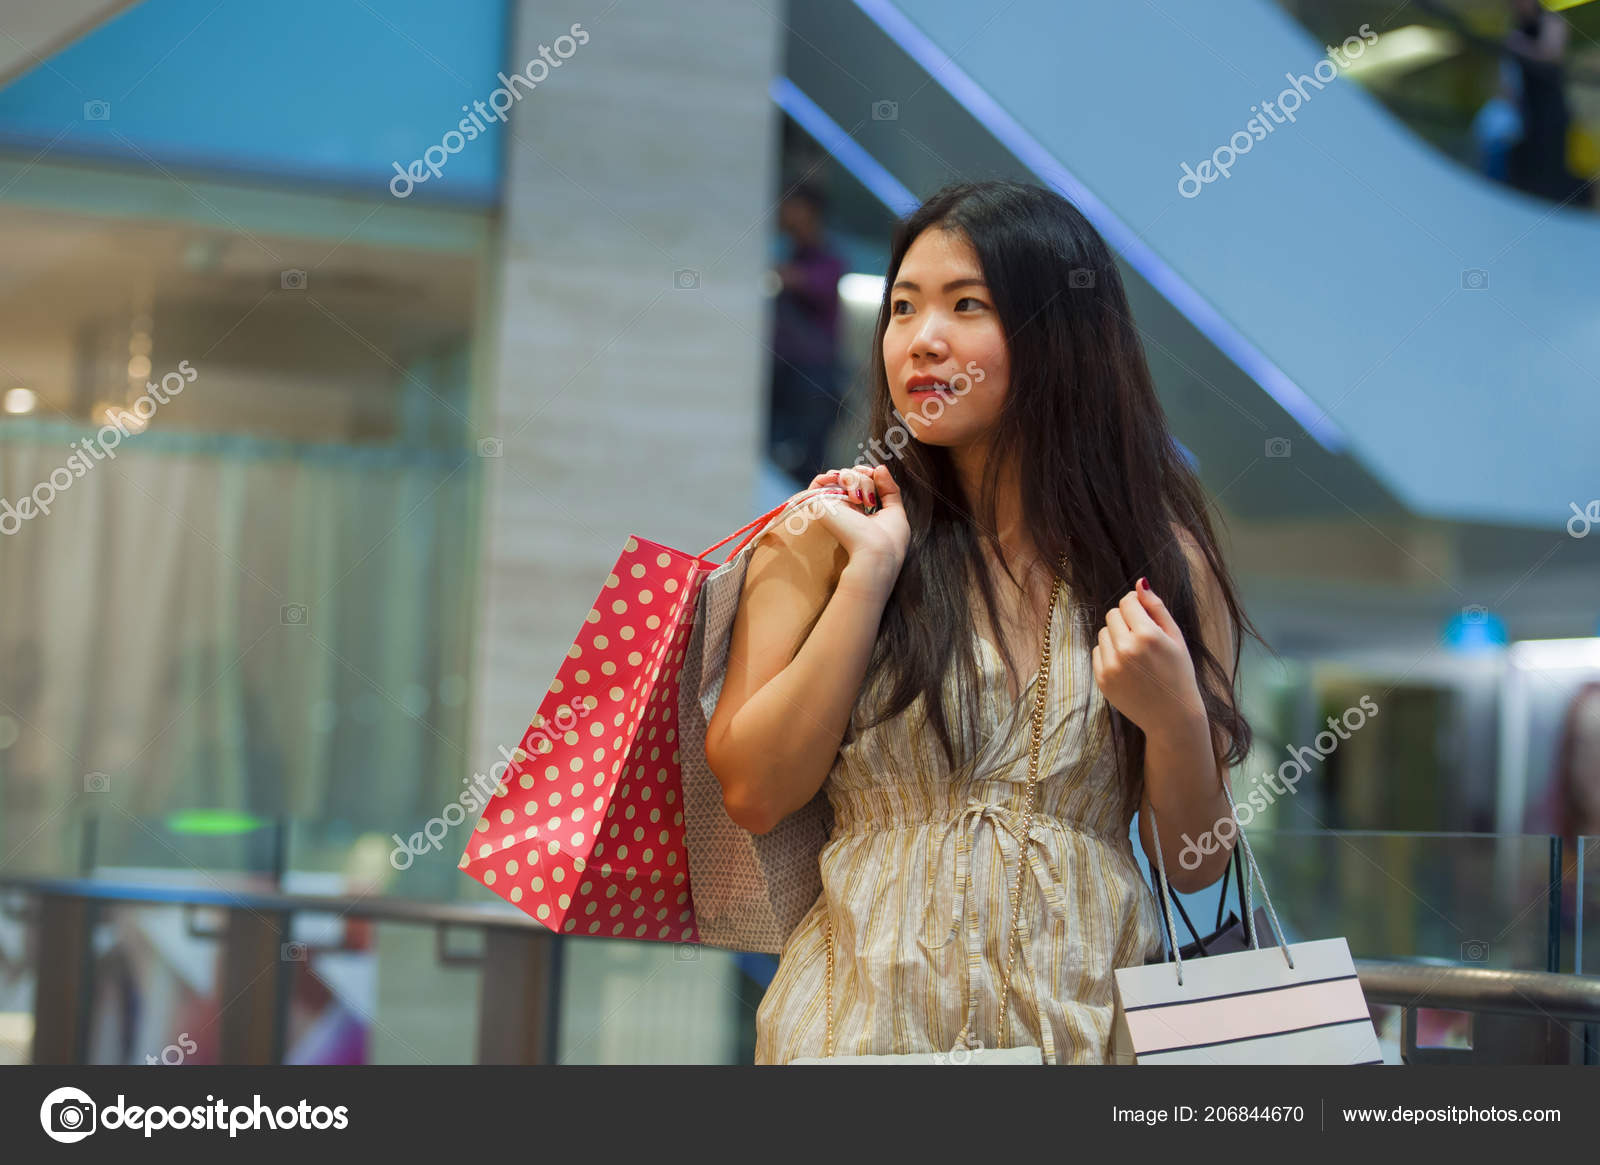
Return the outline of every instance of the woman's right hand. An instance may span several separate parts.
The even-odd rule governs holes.
[[[829,471],[816,476],[808,488],[840,488],[845,495],[817,495],[796,506],[783,523],[791,532],[798,533],[813,519],[826,528],[846,551],[850,567],[887,587],[892,587],[904,561],[909,541],[909,526],[899,488],[885,464],[870,468],[853,467]]]

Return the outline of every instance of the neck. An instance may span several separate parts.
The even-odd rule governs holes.
[[[1021,501],[1020,473],[1013,464],[1004,468],[998,481],[995,500],[994,527],[985,532],[998,540],[1003,554],[1014,569],[1031,569],[1038,555],[1024,524]],[[981,506],[983,479],[988,459],[987,443],[951,448],[949,452],[968,513],[977,521],[982,521]]]

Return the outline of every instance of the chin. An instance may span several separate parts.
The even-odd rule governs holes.
[[[926,446],[955,450],[973,443],[972,435],[953,427],[945,427],[936,423],[925,426],[919,424],[915,427],[912,440]]]
[[[942,430],[936,425],[924,426],[918,425],[913,432],[912,440],[919,444],[932,447],[945,448],[954,448],[964,443],[956,435]]]

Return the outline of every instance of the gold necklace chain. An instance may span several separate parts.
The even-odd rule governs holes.
[[[1012,898],[1012,914],[1007,962],[1000,995],[999,1038],[1004,1044],[1011,981],[1017,944],[1021,897],[1027,865],[1027,847],[1030,842],[1051,659],[1051,632],[1061,588],[1061,577],[1054,577],[1047,613],[1032,720],[1024,822],[1019,850],[1017,883]],[[825,905],[822,922],[826,949],[826,1023],[824,1056],[832,1057],[833,1024],[834,947],[831,928]],[[971,1035],[965,1020],[956,1041],[959,1047],[967,1048]]]

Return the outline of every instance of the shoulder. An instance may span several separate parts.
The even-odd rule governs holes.
[[[744,592],[748,596],[758,587],[784,592],[790,600],[799,599],[820,606],[831,592],[848,560],[846,551],[823,523],[812,519],[802,507],[798,507],[762,535],[752,552],[745,579]],[[765,587],[766,583],[778,583],[775,587]]]
[[[1175,522],[1170,526],[1173,536],[1182,549],[1188,568],[1190,583],[1198,599],[1204,601],[1220,596],[1221,588],[1202,547],[1192,532]]]
[[[1205,559],[1203,551],[1193,533],[1175,520],[1169,524],[1170,531],[1175,540],[1179,543],[1190,565],[1191,573],[1195,570],[1197,564],[1204,563]]]
[[[1172,528],[1174,536],[1182,547],[1204,634],[1208,645],[1217,657],[1231,659],[1233,635],[1232,621],[1222,587],[1200,543],[1190,531],[1174,522]]]

